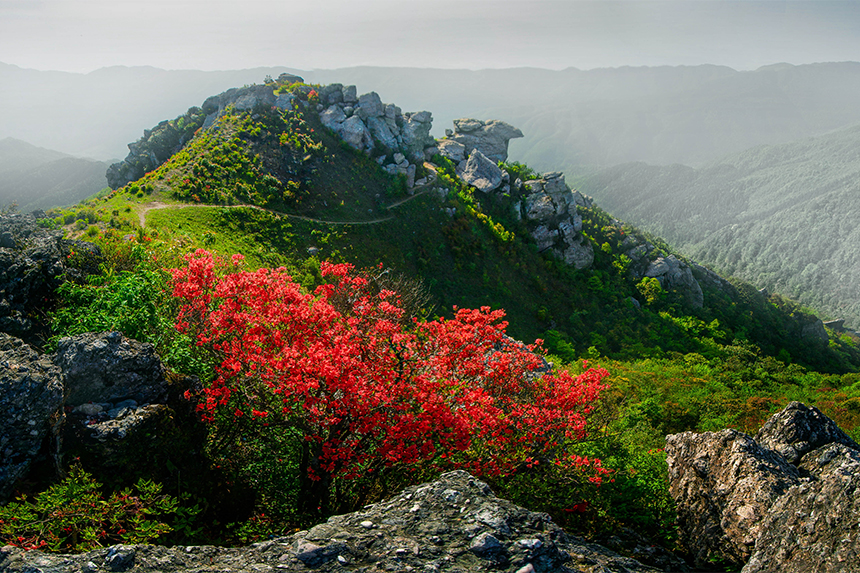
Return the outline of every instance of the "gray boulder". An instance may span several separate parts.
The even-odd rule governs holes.
[[[357,90],[355,85],[349,85],[342,88],[342,100],[344,104],[358,103]]]
[[[323,87],[320,89],[319,94],[321,102],[325,105],[331,105],[341,103],[343,102],[343,85],[338,83],[334,83]]]
[[[502,184],[502,171],[497,165],[478,150],[474,150],[471,154],[462,169],[458,168],[457,172],[460,178],[468,184],[473,186],[485,193],[495,190]]]
[[[234,105],[237,110],[244,111],[252,109],[258,104],[257,98],[252,94],[245,94],[235,99]]]
[[[644,276],[658,279],[663,289],[668,290],[676,290],[682,295],[687,303],[694,308],[701,308],[705,299],[700,285],[693,276],[691,267],[673,255],[666,257],[660,257],[651,263],[645,272]]]
[[[340,125],[348,118],[341,107],[336,105],[333,105],[320,113],[319,117],[321,122],[324,126],[337,132],[340,128]]]
[[[64,418],[63,405],[63,390],[60,371],[48,358],[41,357],[23,341],[0,332],[0,502],[6,500],[13,491],[15,483],[25,475],[48,437],[55,439],[52,449],[56,453],[56,438]]]
[[[277,108],[283,111],[293,110],[295,103],[295,96],[290,93],[283,93],[277,95],[274,104]],[[204,124],[204,128],[209,127]]]
[[[135,546],[121,545],[77,555],[54,555],[8,547],[0,548],[0,570],[9,573],[40,571],[60,572],[130,570],[137,572],[219,571],[223,573],[254,571],[306,571],[310,569],[324,573],[344,571],[496,571],[508,573],[643,573],[657,570],[566,533],[543,514],[531,512],[495,496],[487,485],[461,470],[441,475],[437,481],[407,488],[397,496],[354,513],[335,517],[306,531],[240,548]]]
[[[114,402],[131,399],[139,404],[164,403],[168,390],[164,368],[152,345],[124,337],[120,332],[88,333],[60,339],[54,361],[63,372],[67,398],[66,404],[73,407],[89,402]]]
[[[439,154],[449,159],[455,163],[459,163],[465,160],[466,156],[466,147],[461,143],[450,140],[444,139],[437,142],[437,146]]]
[[[399,145],[388,124],[383,117],[373,116],[368,116],[365,122],[368,129],[374,141],[381,145],[387,152],[393,152],[399,150]]]
[[[474,119],[459,119],[454,121],[455,129],[448,139],[461,143],[465,146],[467,155],[471,154],[473,150],[477,149],[495,163],[506,161],[508,154],[508,144],[510,139],[523,137],[523,133],[518,129],[502,121],[495,120],[485,121]]]
[[[365,116],[366,117],[380,117],[384,116],[384,106],[379,95],[375,92],[371,92],[366,94],[362,94],[358,99],[358,107]]]
[[[432,115],[426,111],[412,113],[407,113],[403,115],[403,123],[400,129],[404,150],[413,162],[418,163],[423,162],[425,149],[435,144],[434,138],[429,134],[432,127]]]
[[[350,146],[357,150],[364,150],[367,141],[371,139],[371,135],[364,123],[358,115],[353,115],[341,123],[338,132],[342,139]]]

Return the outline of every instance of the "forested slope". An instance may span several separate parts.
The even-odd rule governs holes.
[[[662,167],[630,163],[609,168],[582,180],[582,190],[593,195],[614,214],[657,233],[689,255],[724,272],[797,299],[836,318],[846,318],[851,326],[860,324],[860,230],[860,127],[852,127],[823,136],[775,146],[762,146],[733,155],[700,169],[677,165]]]

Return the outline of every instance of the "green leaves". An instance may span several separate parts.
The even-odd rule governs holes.
[[[79,466],[74,465],[66,479],[28,501],[25,496],[0,508],[0,542],[28,549],[39,549],[58,552],[63,551],[81,552],[116,543],[150,543],[173,529],[160,519],[177,513],[179,503],[174,498],[161,494],[161,485],[147,480],[139,480],[134,489],[122,489],[106,498],[100,493],[101,484]]]

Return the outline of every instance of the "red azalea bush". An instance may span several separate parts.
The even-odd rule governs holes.
[[[333,480],[347,480],[390,469],[428,464],[435,468],[463,468],[487,478],[508,474],[544,460],[562,467],[587,468],[594,481],[600,480],[599,462],[569,455],[564,445],[585,437],[586,417],[599,395],[607,371],[591,368],[576,378],[566,373],[541,374],[542,360],[535,352],[536,345],[524,345],[505,336],[504,311],[455,309],[455,318],[422,322],[405,320],[395,292],[371,288],[366,279],[355,275],[351,265],[322,263],[322,274],[335,280],[307,294],[283,269],[240,270],[242,257],[234,254],[232,268],[203,249],[187,257],[187,266],[173,270],[174,296],[182,300],[176,328],[195,336],[198,345],[213,351],[218,364],[215,378],[205,390],[198,408],[205,420],[212,421],[230,411],[234,420],[298,432],[301,437],[302,490],[298,497],[307,507],[324,509]]]

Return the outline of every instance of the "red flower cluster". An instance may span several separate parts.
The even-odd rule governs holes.
[[[407,465],[422,461],[464,468],[486,476],[504,474],[539,457],[551,457],[554,464],[582,467],[582,459],[567,458],[558,443],[584,437],[586,417],[603,386],[604,370],[590,369],[576,378],[564,372],[540,375],[541,360],[534,345],[526,346],[505,336],[504,312],[486,307],[477,310],[455,309],[455,318],[418,323],[406,328],[396,292],[376,292],[346,264],[322,263],[322,273],[335,281],[306,294],[283,269],[239,271],[240,258],[234,256],[233,265],[226,265],[202,249],[187,257],[187,266],[173,270],[174,295],[183,300],[176,327],[195,336],[198,344],[213,349],[221,362],[199,408],[204,418],[212,421],[219,410],[300,430],[315,458],[306,470],[313,477],[354,477],[374,466]]]

